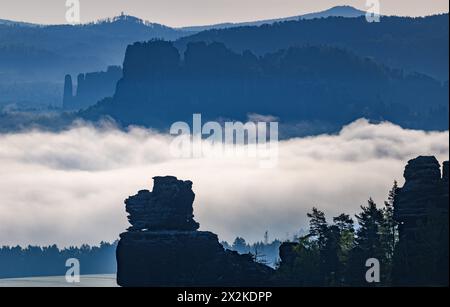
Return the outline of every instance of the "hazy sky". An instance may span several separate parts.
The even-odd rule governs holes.
[[[200,25],[224,22],[237,22],[293,16],[305,13],[323,10],[338,5],[350,5],[360,9],[365,9],[366,0],[227,0],[80,0],[81,8],[81,21],[85,22],[117,15],[123,12],[151,21],[173,26]],[[48,24],[65,23],[66,0],[0,0],[0,19],[9,19]],[[449,4],[448,0],[380,0],[381,6],[381,14],[388,15],[398,15],[421,16],[444,12],[448,12]]]

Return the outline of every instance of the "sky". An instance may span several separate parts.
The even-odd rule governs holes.
[[[366,11],[366,0],[349,0],[345,1],[339,0],[80,0],[80,13],[81,23],[119,15],[122,12],[150,21],[176,27],[183,26],[213,24],[225,22],[237,22],[286,17],[324,10],[337,5],[350,5]],[[0,0],[0,19],[5,19],[46,24],[55,24],[66,23],[66,0]],[[420,16],[448,12],[449,6],[448,0],[380,0],[380,14],[385,15]]]
[[[428,132],[405,129],[387,122],[376,125],[362,119],[343,127],[339,134],[289,139],[279,143],[279,161],[275,168],[261,168],[260,159],[249,157],[200,157],[193,159],[177,158],[170,154],[171,136],[136,127],[123,131],[107,125],[97,128],[81,123],[68,130],[57,133],[36,130],[20,133],[0,134],[0,241],[2,245],[57,244],[61,247],[86,243],[97,244],[101,241],[113,241],[129,226],[126,216],[124,199],[142,189],[151,189],[153,176],[175,175],[180,179],[193,181],[193,189],[196,194],[194,205],[195,218],[201,225],[201,229],[217,233],[220,239],[230,242],[237,236],[244,236],[249,242],[262,241],[265,230],[269,231],[270,239],[289,239],[301,229],[308,230],[307,212],[314,206],[326,212],[329,221],[341,213],[356,214],[371,196],[379,204],[383,204],[395,179],[403,185],[403,170],[408,160],[420,155],[436,155],[439,161],[449,160],[448,132]]]

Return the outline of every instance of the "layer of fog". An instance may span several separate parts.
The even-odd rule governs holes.
[[[307,226],[306,212],[314,205],[325,211],[329,218],[343,212],[354,214],[372,196],[377,203],[382,204],[394,180],[402,181],[403,168],[408,160],[418,155],[436,155],[441,162],[449,157],[449,132],[430,132],[407,130],[389,123],[374,125],[362,119],[343,128],[339,134],[292,139],[279,142],[279,162],[276,168],[263,169],[257,158],[210,158],[182,159],[171,157],[169,147],[171,137],[140,128],[133,128],[123,131],[110,127],[95,128],[88,125],[79,125],[60,133],[33,131],[25,133],[0,134],[0,245],[57,244],[62,246],[98,243],[103,240],[113,242],[128,226],[123,200],[141,189],[151,189],[153,176],[172,175],[193,181],[196,198],[194,205],[196,220],[201,223],[201,229],[218,233],[221,239],[231,241],[236,236],[243,236],[249,241],[262,240],[264,232],[268,230],[271,238],[286,239]]]

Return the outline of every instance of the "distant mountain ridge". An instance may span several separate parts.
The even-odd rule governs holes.
[[[363,57],[370,57],[383,64],[395,68],[402,69],[412,72],[416,71],[427,74],[442,81],[448,81],[449,51],[449,14],[444,14],[418,18],[400,17],[383,17],[379,23],[370,23],[363,17],[350,18],[334,17],[314,19],[303,19],[280,22],[258,26],[245,26],[206,30],[193,35],[180,38],[175,44],[180,50],[184,50],[185,46],[190,42],[221,42],[234,51],[239,52],[250,50],[259,56],[293,46],[323,45],[334,46],[350,50]]]
[[[122,65],[126,47],[137,41],[148,41],[156,38],[175,41],[175,45],[182,53],[189,42],[222,42],[229,48],[239,53],[249,49],[258,56],[297,46],[332,46],[351,51],[361,57],[368,57],[387,66],[411,72],[415,71],[429,75],[441,81],[448,81],[448,14],[420,18],[384,17],[380,23],[369,24],[363,16],[364,12],[348,6],[340,6],[321,12],[285,18],[259,21],[247,23],[229,24],[221,29],[214,29],[198,32],[198,27],[171,28],[160,24],[148,22],[132,16],[123,15],[82,25],[51,25],[45,26],[4,20],[0,21],[0,105],[16,104],[25,106],[46,105],[60,106],[63,94],[63,81],[66,74],[77,75],[81,72],[104,71],[109,65]]]
[[[31,23],[15,21],[8,20],[2,19],[0,19],[0,25],[17,26],[32,27],[39,26],[39,25]]]
[[[297,20],[301,19],[306,20],[318,18],[338,17],[351,18],[360,17],[365,15],[367,13],[365,11],[359,10],[351,6],[336,6],[329,9],[323,11],[288,17],[270,19],[254,21],[247,22],[229,23],[223,23],[210,25],[200,26],[181,27],[180,29],[189,31],[193,31],[198,32],[211,29],[220,29],[236,27],[245,26],[260,26],[264,24],[272,24],[278,22]]]
[[[41,53],[43,57],[47,54],[49,63],[44,63],[54,71],[38,66],[40,80],[60,80],[65,73],[78,73],[84,71],[92,71],[105,69],[109,65],[121,65],[126,46],[137,41],[142,41],[157,38],[172,40],[179,38],[187,33],[160,24],[147,22],[131,16],[122,15],[92,23],[77,25],[66,25],[24,26],[20,23],[0,24],[0,71],[11,72],[9,79],[21,80],[34,79],[28,72],[34,73],[36,69],[29,62],[25,67],[20,65],[24,58],[28,58],[28,53],[32,56]],[[8,64],[1,61],[2,56],[8,59]],[[44,58],[34,64],[39,65],[39,63],[48,59]],[[8,50],[14,50],[13,52],[8,54]]]
[[[103,71],[110,65],[122,65],[126,47],[137,41],[146,41],[156,38],[168,40],[174,40],[197,33],[201,28],[186,27],[182,28],[172,28],[161,24],[149,22],[135,17],[123,14],[118,16],[78,25],[42,25],[18,21],[0,20],[0,107],[7,105],[13,105],[23,107],[60,106],[63,95],[63,82],[65,74],[76,75],[83,72]],[[331,9],[323,12],[312,14],[316,16],[321,16],[341,14],[348,16],[360,13],[356,10],[349,7]],[[272,23],[283,19],[275,19],[261,22]],[[216,27],[212,25],[204,27],[210,29]]]
[[[100,24],[106,22],[114,22],[120,20],[126,20],[147,25],[163,26],[169,28],[191,32],[197,32],[214,28],[225,28],[239,26],[252,26],[284,21],[303,19],[325,18],[334,16],[335,17],[343,17],[348,18],[364,16],[366,12],[355,8],[351,6],[343,5],[345,6],[336,6],[322,11],[287,17],[275,18],[245,22],[228,22],[199,26],[191,26],[175,27],[165,26],[162,24],[150,22],[137,17],[123,14],[110,18],[102,19],[92,22],[85,23],[79,25],[85,25]],[[0,25],[11,25],[33,27],[60,26],[64,24],[44,25],[19,21],[0,19]]]
[[[77,75],[82,72],[101,71],[112,65],[122,65],[126,47],[137,41],[146,41],[156,38],[174,40],[190,33],[153,23],[146,22],[134,17],[122,15],[111,19],[104,20],[94,23],[79,25],[53,25],[45,26],[3,21],[0,25],[0,106],[9,104],[22,105],[33,107],[44,105],[60,106],[62,101],[64,76],[68,74]]]

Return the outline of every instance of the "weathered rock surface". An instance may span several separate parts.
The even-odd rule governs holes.
[[[193,209],[192,204],[195,198],[195,195],[192,190],[192,181],[179,181],[176,177],[154,177],[154,188],[152,192],[145,190],[139,191],[137,195],[129,197],[125,202],[126,206],[126,210],[129,214],[128,218],[131,226],[128,230],[132,231],[147,230],[180,230],[193,231],[199,229],[199,224],[193,220]]]
[[[448,285],[448,223],[449,201],[448,162],[444,162],[442,176],[439,162],[435,157],[421,156],[409,161],[404,173],[405,183],[403,187],[398,189],[394,204],[394,217],[399,224],[399,243],[396,250],[395,270],[393,278],[395,283],[401,285]]]
[[[448,161],[444,163],[443,172],[441,176],[440,164],[435,157],[421,156],[409,161],[404,172],[405,183],[403,187],[398,189],[394,207],[394,214],[397,221],[401,223],[400,229],[403,234],[416,228],[418,223],[424,218],[428,217],[431,212],[438,213],[448,214],[449,205],[448,204],[448,193],[449,189],[448,182]]]
[[[193,220],[193,210],[192,206],[195,196],[192,190],[192,182],[170,177],[155,177],[153,192],[144,190],[126,200],[126,209],[129,214],[129,220],[132,225],[127,232],[121,234],[117,250],[117,260],[118,266],[117,281],[120,286],[258,286],[269,285],[273,270],[267,266],[254,262],[252,255],[242,255],[224,249],[213,232],[197,231],[199,224]]]
[[[85,73],[80,73],[77,77],[76,93],[73,93],[74,87],[72,83],[72,78],[70,75],[66,75],[64,88],[63,107],[67,110],[77,110],[89,107],[95,104],[99,101],[104,98],[113,96],[117,83],[122,76],[122,68],[117,66],[109,66],[106,71]]]

